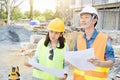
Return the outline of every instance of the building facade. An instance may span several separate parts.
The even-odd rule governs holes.
[[[98,10],[99,16],[99,20],[96,28],[100,29],[101,31],[101,29],[104,30],[102,29],[107,30],[120,30],[120,0],[71,0],[75,3],[73,4],[72,2],[71,6],[73,7],[71,7],[73,12],[73,16],[72,23],[74,27],[80,27],[79,20],[79,13],[84,6],[86,5],[90,5],[94,7]]]

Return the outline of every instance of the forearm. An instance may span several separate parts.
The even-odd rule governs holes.
[[[64,69],[65,70],[64,74],[68,74],[69,67],[69,63],[65,61],[64,64],[63,70]]]
[[[106,60],[108,61],[100,61],[98,65],[99,66],[109,68],[113,66],[114,62],[110,60]]]
[[[92,58],[87,61],[91,62],[93,65],[97,66],[109,68],[113,66],[114,62],[112,60],[102,61],[96,58]]]

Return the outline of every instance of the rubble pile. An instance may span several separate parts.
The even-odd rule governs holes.
[[[0,27],[0,43],[8,43],[21,42],[25,42],[29,41],[29,37],[31,36],[32,32],[28,30],[21,26],[15,26],[11,25],[13,26],[4,26]]]

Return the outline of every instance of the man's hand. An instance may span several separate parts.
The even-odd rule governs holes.
[[[96,66],[100,66],[101,61],[99,59],[95,58],[90,58],[88,61],[92,63],[92,64]]]
[[[115,64],[114,63],[112,60],[109,60],[103,61],[96,58],[91,58],[87,61],[90,62],[94,65],[97,66],[110,68],[111,67]]]

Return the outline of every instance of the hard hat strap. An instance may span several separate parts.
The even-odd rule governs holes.
[[[93,14],[90,22],[88,27],[91,25],[96,15],[94,14]]]

